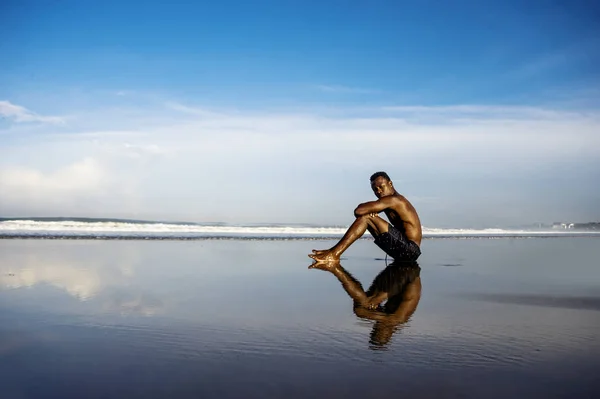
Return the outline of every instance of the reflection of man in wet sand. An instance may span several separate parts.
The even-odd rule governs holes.
[[[393,263],[380,272],[366,292],[363,289],[361,284],[337,262],[315,262],[308,268],[315,268],[331,272],[341,282],[344,289],[353,300],[353,306],[354,312],[358,317],[370,319],[375,321],[371,335],[371,343],[378,346],[383,346],[387,344],[398,327],[406,322],[417,308],[421,295],[421,289],[420,268],[416,262]],[[384,305],[380,304],[385,301]]]
[[[360,204],[354,211],[356,219],[339,242],[329,250],[315,250],[308,256],[318,261],[337,261],[345,250],[368,230],[375,239],[375,243],[389,255],[396,260],[408,260],[413,261],[417,259],[421,253],[420,248],[422,233],[420,220],[414,207],[405,197],[397,193],[388,175],[384,172],[377,172],[370,177],[371,187],[378,200]],[[377,214],[383,211],[389,219],[389,223]]]

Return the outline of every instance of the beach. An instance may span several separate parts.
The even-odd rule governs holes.
[[[425,2],[421,1],[64,1],[5,1],[0,4],[0,220],[0,399],[270,399],[323,398],[600,399],[600,1]]]
[[[307,255],[313,248],[327,248],[335,243],[335,239],[252,239],[244,238],[180,240],[0,239],[0,383],[3,398],[59,397],[63,398],[258,397],[374,397],[380,395],[404,395],[408,397],[494,397],[593,398],[600,390],[597,374],[600,363],[600,274],[598,267],[598,237],[425,238],[419,263],[422,288],[417,307],[407,320],[397,324],[387,342],[373,341],[374,321],[356,316],[352,300],[331,272],[307,269],[311,262]],[[342,257],[341,265],[366,289],[391,260],[369,238],[357,241]]]

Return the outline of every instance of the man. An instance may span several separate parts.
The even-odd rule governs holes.
[[[370,179],[372,189],[378,200],[360,204],[354,211],[356,219],[339,242],[329,250],[314,250],[308,256],[319,262],[332,261],[339,261],[341,254],[368,230],[375,239],[375,243],[396,261],[415,261],[421,253],[420,248],[422,233],[420,220],[415,209],[410,202],[396,191],[387,173],[383,172],[375,172]],[[389,223],[377,215],[383,211],[389,219]]]

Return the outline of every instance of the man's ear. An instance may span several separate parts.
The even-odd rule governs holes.
[[[392,186],[393,188],[393,183],[390,179],[389,183],[391,187]]]

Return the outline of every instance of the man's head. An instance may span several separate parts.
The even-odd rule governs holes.
[[[376,196],[379,198],[395,194],[395,190],[392,182],[386,172],[381,171],[375,173],[370,177],[371,187]]]

